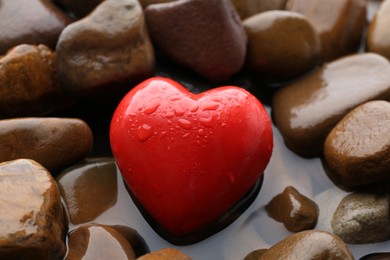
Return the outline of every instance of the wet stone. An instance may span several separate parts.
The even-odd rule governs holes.
[[[140,235],[137,231],[129,227],[121,225],[112,225],[114,226],[109,226],[123,235],[132,247],[136,256],[139,257],[145,254],[150,253],[150,250],[144,239]]]
[[[319,209],[316,203],[310,199],[303,195],[298,192],[294,187],[288,186],[284,190],[281,194],[279,194],[272,199],[265,207],[270,217],[271,217],[277,221],[282,222],[289,231],[293,232],[297,232],[314,228],[317,222],[319,213]]]
[[[390,29],[389,25],[390,7],[390,0],[382,1],[382,2],[373,20],[369,26],[367,38],[367,51],[373,52],[382,55],[390,60]]]
[[[337,58],[357,51],[359,47],[366,22],[366,0],[330,0],[326,1],[320,0],[288,0],[287,5],[288,10],[300,13],[307,17],[319,34],[321,39],[324,60],[329,61],[333,60]]]
[[[148,6],[145,10],[145,15],[151,37],[156,47],[170,59],[177,63],[194,71],[204,77],[215,82],[227,80],[242,68],[245,58],[246,52],[247,38],[239,17],[231,3],[230,0],[180,0],[169,3],[156,4]]]
[[[59,9],[50,1],[44,0],[31,0],[27,1],[23,0],[2,0],[0,6],[0,22],[1,26],[0,35],[0,56],[13,47],[22,44],[44,44],[54,49],[59,35],[63,29],[71,20]]]
[[[390,152],[390,103],[386,101],[370,101],[359,106],[346,115],[334,128],[329,134],[325,142],[324,149],[324,158],[328,169],[339,178],[341,182],[348,186],[354,186],[390,180],[390,160],[389,156]]]
[[[323,231],[312,230],[310,231],[303,231],[292,235],[282,240],[273,246],[258,258],[259,260],[280,259],[322,259],[345,260],[352,260],[354,259],[352,254],[345,243],[337,236]]]
[[[79,18],[81,18],[87,15],[95,9],[103,0],[82,0],[84,1],[76,0],[55,0],[58,2],[70,13],[74,15]]]
[[[368,101],[377,99],[390,100],[390,65],[388,60],[376,54],[364,53],[349,56],[324,65],[320,68],[298,80],[284,87],[274,95],[272,110],[274,122],[283,136],[284,141],[288,148],[300,155],[306,157],[313,157],[322,155],[323,145],[328,134],[337,123],[349,112],[357,106]]]
[[[92,221],[115,204],[117,200],[117,174],[115,161],[111,158],[97,158],[93,159],[88,159],[81,163],[67,169],[60,174],[56,179],[63,198],[68,209],[69,219],[70,223],[75,224],[80,224]]]
[[[268,11],[253,16],[243,21],[244,27],[247,33],[249,42],[246,63],[249,70],[271,80],[288,79],[296,77],[300,75],[321,63],[321,43],[318,34],[306,18],[302,15],[297,13],[286,11]]]
[[[284,10],[286,5],[287,0],[231,0],[231,1],[236,9],[242,20],[256,14],[267,11],[274,10]]]
[[[122,260],[135,259],[136,256],[132,247],[124,236],[120,232],[109,226],[93,224],[82,226],[68,233],[68,254],[65,259],[67,260],[90,259],[109,259]]]
[[[269,249],[257,249],[259,250],[255,250],[246,255],[243,260],[257,260]]]
[[[2,163],[0,165],[0,259],[30,259],[35,260],[48,259],[60,259],[66,253],[65,238],[66,224],[59,191],[55,182],[48,171],[40,165],[32,160],[21,159]]]
[[[331,223],[332,228],[334,233],[340,237],[344,242],[352,244],[361,244],[382,242],[390,239],[390,202],[388,194],[360,193],[356,192],[345,196],[338,206],[333,216]]]
[[[78,119],[64,118],[16,118],[14,119],[0,120],[0,162],[8,161],[21,158],[25,158],[32,159],[41,164],[53,174],[84,159],[91,149],[93,140],[91,131],[87,124],[83,121]]]
[[[151,75],[154,71],[155,62],[154,51],[147,33],[142,9],[137,0],[107,0],[102,3],[88,16],[66,27],[61,34],[57,46],[56,52],[57,56],[56,63],[58,70],[58,77],[61,84],[68,89],[75,93],[86,97],[103,96],[107,97],[126,92],[131,85],[140,81]]]
[[[63,92],[62,88],[58,85],[55,79],[55,74],[56,70],[54,65],[55,55],[49,48],[44,45],[24,45],[19,45],[12,49],[4,56],[0,57],[0,117],[21,116],[40,114],[44,114],[59,108],[63,102],[59,102],[60,96]]]
[[[141,257],[137,258],[137,260],[191,260],[191,258],[187,255],[179,250],[172,248],[164,248],[157,251],[152,252]]]

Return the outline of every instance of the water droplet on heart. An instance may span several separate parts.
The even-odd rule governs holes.
[[[206,134],[204,129],[202,128],[198,130],[198,134],[201,136],[204,136]]]
[[[222,122],[221,127],[225,128],[227,125],[227,123],[223,123]]]
[[[175,107],[174,110],[173,108],[175,116],[183,116],[185,113],[186,112],[183,108],[179,107]]]
[[[215,102],[209,102],[204,104],[203,105],[203,109],[204,111],[209,110],[217,110],[219,106],[219,103]]]
[[[226,175],[229,183],[232,184],[234,184],[236,180],[236,178],[233,173],[234,172],[228,172]]]
[[[142,124],[144,125],[139,126],[137,132],[137,136],[138,140],[142,141],[146,141],[147,140],[152,136],[153,132],[152,127],[146,124]]]
[[[176,101],[182,98],[181,97],[180,95],[175,95],[177,96],[171,96],[169,99],[172,101]]]
[[[199,118],[199,122],[204,126],[208,127],[212,127],[214,123],[212,119],[213,119],[211,115],[207,116],[209,117],[205,117]]]
[[[174,117],[175,115],[173,111],[174,110],[168,110],[167,112],[166,110],[165,116],[164,114],[165,118],[166,118],[170,119]]]
[[[194,112],[195,112],[199,109],[199,105],[195,104],[194,104],[190,107],[189,111]]]
[[[160,101],[158,100],[153,100],[147,104],[144,110],[144,112],[147,116],[148,115],[155,113],[158,108],[160,105]]]
[[[192,127],[192,125],[190,121],[186,119],[182,118],[180,118],[179,120],[178,118],[178,122],[177,120],[179,126],[187,130],[191,129]]]
[[[190,133],[186,132],[188,133],[185,133],[182,137],[186,139],[190,136]]]

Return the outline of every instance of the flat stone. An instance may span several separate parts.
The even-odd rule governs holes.
[[[386,241],[390,239],[390,216],[389,195],[387,194],[380,195],[367,193],[353,193],[346,196],[339,204],[334,214],[331,224],[334,233],[340,237],[344,242],[352,244],[359,244],[376,243]]]
[[[55,79],[56,70],[54,62],[55,60],[55,54],[49,48],[44,45],[31,45],[23,44],[11,49],[5,56],[0,57],[0,117],[21,116],[26,116],[40,114],[46,114],[55,110],[70,102],[62,102],[64,93],[63,89],[58,85]]]
[[[55,182],[48,171],[40,165],[32,160],[21,159],[17,160],[0,163],[0,259],[31,259],[35,260],[48,259],[61,259],[66,252],[65,239],[66,224],[59,191]]]
[[[102,3],[89,15],[82,19],[67,26],[60,35],[56,50],[57,57],[56,62],[58,69],[58,79],[63,86],[75,93],[86,96],[102,96],[106,97],[118,92],[122,93],[127,92],[132,85],[152,75],[154,71],[155,61],[153,48],[146,30],[142,9],[137,0],[107,0]]]
[[[85,161],[64,170],[56,179],[66,206],[68,210],[70,224],[71,223],[75,225],[90,222],[116,204],[118,191],[117,184],[117,173],[115,161],[111,158],[96,158],[94,159],[88,159]]]
[[[65,259],[67,260],[90,259],[109,259],[122,260],[135,259],[136,257],[133,249],[125,237],[119,232],[110,226],[93,224],[89,224],[77,228],[69,233],[68,238],[68,253]]]
[[[13,47],[22,44],[43,44],[48,46],[52,49],[54,49],[59,36],[64,27],[72,21],[58,8],[50,1],[44,0],[31,0],[27,1],[21,0],[2,0],[0,6],[0,22],[1,26],[0,35],[0,56]]]
[[[267,11],[274,10],[284,10],[286,6],[287,0],[231,0],[231,1],[236,9],[242,20],[256,14]]]
[[[324,60],[330,61],[342,56],[356,52],[359,48],[366,22],[366,0],[330,0],[326,1],[320,0],[288,0],[287,5],[287,10],[298,12],[306,16],[307,18],[313,25],[319,34],[322,42],[323,56]]]
[[[352,260],[355,259],[347,246],[339,237],[333,234],[321,231],[313,230],[308,231],[304,231],[291,235],[274,245],[257,259],[259,260],[280,259],[329,259]]]
[[[239,17],[231,3],[230,0],[179,0],[169,3],[165,3],[150,5],[145,10],[145,15],[149,31],[152,39],[156,47],[169,58],[175,62],[194,71],[205,78],[217,82],[227,80],[241,69],[244,63],[246,52],[247,38]]]
[[[75,15],[76,17],[81,18],[87,15],[95,9],[103,0],[85,0],[81,1],[77,0],[55,0],[57,1],[69,12]]]
[[[180,250],[172,248],[165,248],[158,250],[137,258],[137,260],[191,260],[191,258]]]
[[[298,80],[282,88],[274,95],[272,110],[274,122],[282,135],[288,148],[300,155],[306,157],[313,157],[322,155],[323,146],[325,139],[334,126],[349,112],[357,106],[368,101],[377,99],[390,100],[390,66],[389,61],[380,55],[369,53],[348,56],[324,65],[320,68]]]
[[[390,179],[390,160],[389,156],[390,152],[390,103],[386,101],[370,101],[359,106],[346,115],[333,129],[329,134],[324,145],[324,158],[328,169],[339,178],[341,182],[349,186],[353,186],[385,181]]]
[[[284,11],[268,11],[253,16],[243,21],[243,24],[248,36],[249,41],[246,61],[248,69],[254,73],[270,79],[289,79],[294,78],[300,75],[321,63],[321,43],[318,34],[307,19],[302,15],[294,12]]]
[[[388,26],[390,22],[389,15],[390,17],[390,1],[382,1],[382,2],[372,22],[370,23],[367,36],[367,51],[373,52],[382,55],[390,60],[390,27]]]
[[[91,149],[93,139],[91,130],[85,122],[79,119],[63,118],[16,118],[14,119],[0,120],[0,162],[8,161],[21,158],[26,158],[34,160],[42,165],[53,174],[84,159]]]

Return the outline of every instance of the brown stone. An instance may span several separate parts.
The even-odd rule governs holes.
[[[290,79],[298,76],[321,63],[321,45],[319,37],[315,30],[304,16],[297,13],[285,11],[268,11],[253,16],[243,21],[243,24],[248,36],[249,41],[246,62],[249,70],[266,78],[273,79]]]
[[[390,180],[390,155],[390,103],[386,101],[372,101],[360,105],[349,113],[335,126],[326,139],[324,146],[324,158],[328,167],[331,172],[340,178],[341,182],[349,186],[362,185],[386,180]]]
[[[166,3],[175,1],[177,0],[139,0],[140,3],[143,8],[146,8],[148,5],[160,3]]]
[[[274,10],[284,10],[286,5],[287,0],[231,0],[231,1],[236,9],[242,20],[256,14],[267,11]]]
[[[97,158],[93,159],[88,159],[84,162],[80,163],[65,170],[56,178],[63,198],[68,209],[70,223],[75,224],[80,224],[92,221],[97,217],[110,208],[116,203],[118,190],[117,185],[117,174],[115,161],[111,158]]]
[[[22,44],[43,44],[48,46],[53,49],[55,48],[58,37],[63,29],[71,20],[59,9],[50,1],[44,0],[2,0],[0,6],[0,22],[1,26],[0,35],[0,55],[15,46]]]
[[[376,243],[386,241],[390,239],[390,202],[388,194],[359,193],[355,192],[346,196],[340,203],[335,212],[331,223],[333,232],[341,238],[345,243],[356,244]]]
[[[366,0],[329,0],[325,1],[321,0],[288,0],[287,5],[287,10],[298,12],[306,16],[320,35],[322,46],[324,60],[329,61],[333,60],[337,58],[357,51],[360,45],[361,40],[366,21]]]
[[[107,0],[102,3],[88,16],[66,27],[61,34],[57,46],[56,52],[57,56],[56,63],[58,70],[58,77],[61,84],[68,89],[76,93],[87,96],[102,96],[106,97],[114,93],[125,92],[135,83],[153,74],[155,63],[154,52],[146,30],[142,9],[137,0]]]
[[[279,194],[272,199],[265,207],[270,217],[274,219],[279,222],[282,222],[287,229],[292,232],[299,232],[304,230],[313,229],[317,223],[319,213],[319,209],[316,203],[310,199],[298,192],[294,187],[288,186],[284,190],[281,194]]]
[[[81,226],[69,233],[68,242],[68,253],[65,259],[67,260],[90,259],[104,259],[121,260],[136,259],[136,256],[131,246],[122,234],[109,226],[93,224],[88,224],[90,225]]]
[[[48,171],[40,165],[32,160],[22,159],[1,163],[0,166],[0,259],[24,259],[41,260],[60,259],[66,253],[65,238],[66,224],[59,191],[55,182]]]
[[[78,119],[62,118],[17,118],[15,119],[0,120],[0,162],[23,158],[33,159],[41,164],[53,174],[84,159],[90,151],[92,147],[92,134],[90,129],[84,121]]]
[[[259,250],[255,250],[246,255],[243,260],[257,260],[269,249],[257,249]]]
[[[216,82],[226,80],[238,72],[242,67],[245,59],[246,51],[247,38],[239,17],[231,3],[230,0],[179,0],[169,3],[165,3],[150,5],[145,10],[145,15],[149,31],[152,39],[157,48],[173,61],[196,72],[203,77]]]
[[[334,126],[349,112],[357,106],[370,100],[379,99],[390,100],[390,65],[388,60],[376,54],[367,53],[348,56],[324,65],[320,68],[297,81],[286,86],[276,93],[274,97],[272,109],[274,122],[281,133],[288,148],[302,156],[309,157],[321,156],[325,139]]]
[[[114,226],[109,226],[114,229],[120,233],[124,236],[132,247],[136,256],[139,257],[145,254],[150,253],[150,250],[146,242],[143,237],[141,237],[139,233],[135,230],[129,227],[121,225],[112,225]]]
[[[23,116],[39,114],[45,114],[58,108],[62,105],[62,102],[58,103],[63,93],[62,89],[57,83],[55,77],[56,70],[54,65],[55,57],[54,53],[47,47],[43,45],[30,45],[22,44],[12,49],[4,56],[0,58],[0,117],[19,116]]]
[[[100,4],[104,0],[82,0],[84,1],[76,0],[57,0],[67,11],[75,15],[76,17],[81,18],[87,15]]]
[[[158,250],[137,258],[137,260],[191,260],[191,258],[187,255],[180,251],[176,249],[170,248],[165,248]]]
[[[258,258],[259,260],[280,259],[308,259],[319,260],[323,259],[342,260],[351,260],[355,259],[345,243],[337,236],[326,232],[314,230],[303,231],[287,237],[273,246]]]
[[[377,53],[389,59],[390,59],[390,29],[389,25],[390,7],[390,1],[388,0],[382,2],[373,20],[369,26],[367,38],[367,51]]]

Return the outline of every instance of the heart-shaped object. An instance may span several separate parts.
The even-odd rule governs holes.
[[[175,244],[186,244],[196,242],[212,234],[212,228],[213,224],[224,219],[229,219],[228,224],[236,219],[242,212],[240,201],[245,197],[252,197],[248,207],[258,193],[252,191],[261,177],[271,157],[273,145],[272,125],[266,110],[256,98],[244,89],[230,86],[217,88],[198,94],[193,94],[175,81],[157,77],[146,80],[131,90],[118,105],[111,122],[110,133],[111,148],[120,170],[138,207],[154,229],[167,240]],[[227,211],[233,218],[226,218]],[[199,237],[193,234],[201,234]]]

